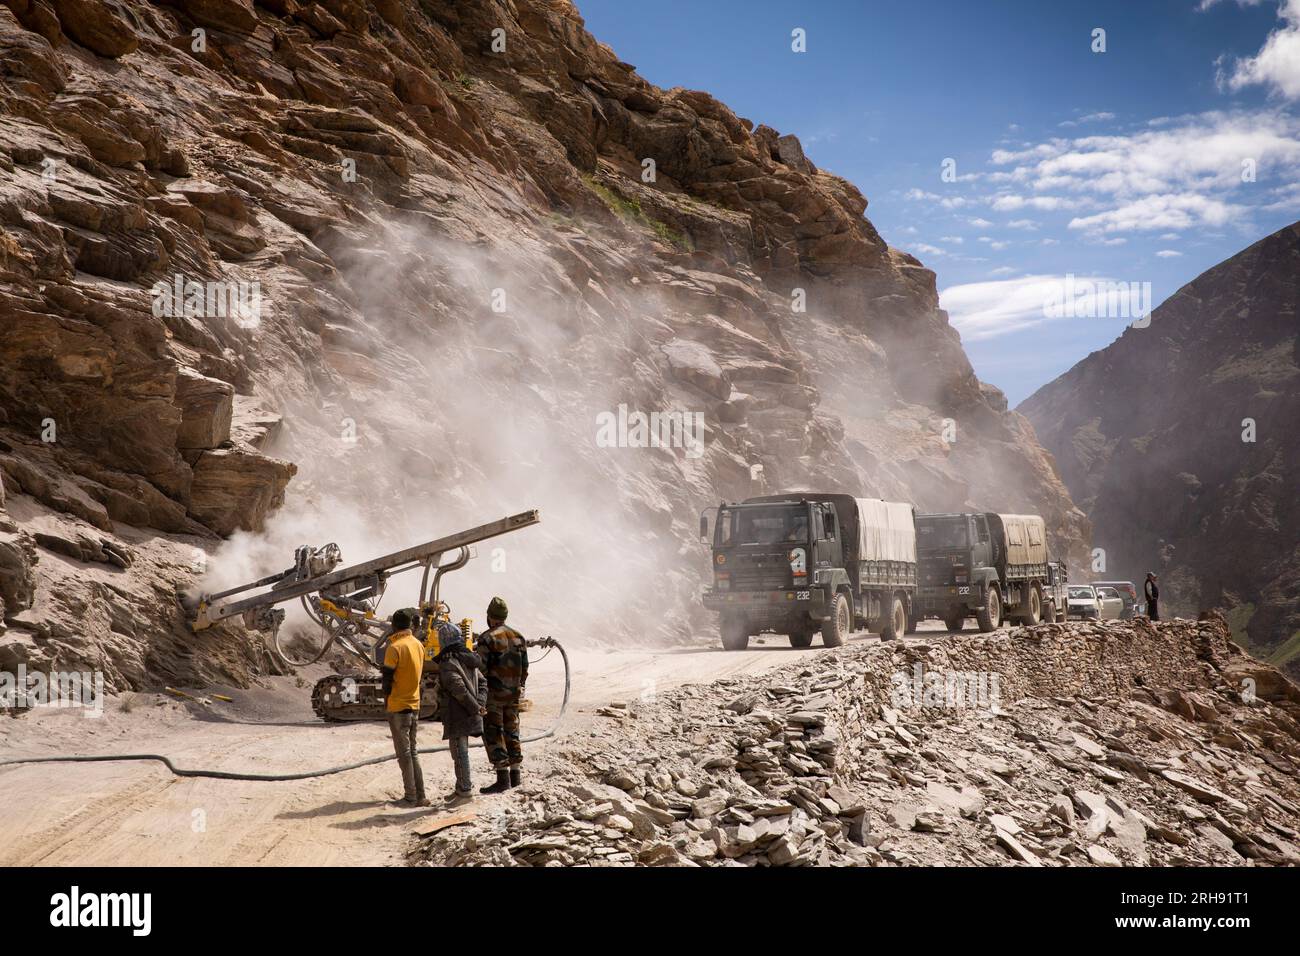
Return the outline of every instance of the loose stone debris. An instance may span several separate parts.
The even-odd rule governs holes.
[[[597,729],[529,766],[529,784],[479,808],[477,821],[418,842],[409,857],[414,864],[530,866],[607,865],[748,866],[947,865],[1095,866],[1300,864],[1300,689],[1232,644],[1221,618],[1199,621],[1051,624],[927,643],[876,644],[811,654],[764,676],[685,686],[648,700],[612,705],[597,712]],[[924,674],[997,674],[1000,694],[995,707],[896,706],[899,675],[911,680],[919,663]]]

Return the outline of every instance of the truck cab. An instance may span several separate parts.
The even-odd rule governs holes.
[[[701,515],[700,536],[711,545],[712,585],[702,594],[705,607],[719,612],[723,647],[743,650],[752,635],[769,631],[786,634],[794,647],[809,647],[819,629],[826,647],[840,646],[852,632],[870,620],[878,620],[877,629],[888,638],[903,633],[911,616],[911,593],[915,585],[915,556],[911,506],[839,494],[809,495],[791,493],[747,499],[740,503],[725,503]],[[863,553],[864,540],[882,553]]]
[[[941,618],[950,630],[959,631],[972,608],[978,606],[989,583],[996,580],[996,549],[987,516],[982,513],[939,513],[917,515],[918,586],[918,607],[921,618]]]
[[[713,583],[703,596],[706,607],[722,612],[722,641],[728,649],[747,645],[750,634],[770,630],[789,635],[792,646],[807,647],[827,613],[826,583],[834,576],[832,569],[844,567],[840,522],[833,505],[828,502],[786,499],[725,504],[701,517],[701,534],[712,546]],[[742,635],[739,620],[743,619],[748,631]]]
[[[988,632],[1000,628],[1005,615],[1028,625],[1041,622],[1050,587],[1044,521],[1039,515],[987,513],[931,513],[916,516],[919,587],[917,597],[918,615],[922,618],[941,618],[950,631],[961,631],[966,617],[976,616],[981,631]]]

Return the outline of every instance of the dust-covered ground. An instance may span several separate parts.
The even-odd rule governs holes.
[[[176,778],[159,763],[33,764],[0,770],[0,865],[311,865],[400,863],[413,834],[439,815],[438,807],[413,812],[386,805],[402,788],[395,762],[303,782],[275,783]],[[182,767],[273,773],[325,768],[392,752],[385,723],[326,724],[313,717],[309,689],[326,671],[318,665],[291,677],[273,677],[250,689],[214,686],[195,695],[223,694],[235,700],[203,705],[156,693],[110,696],[100,718],[85,717],[80,710],[39,709],[19,718],[0,718],[0,750],[7,757],[103,753],[161,753]],[[533,761],[561,741],[589,733],[598,708],[612,701],[631,701],[681,685],[735,675],[759,675],[798,656],[784,638],[769,636],[745,652],[731,653],[705,645],[669,650],[571,650],[572,700],[557,737],[524,745]],[[557,652],[534,665],[528,691],[535,708],[524,716],[524,734],[546,729],[554,721],[563,693],[563,669]],[[439,752],[421,757],[428,793],[436,798],[452,790],[451,758]],[[471,756],[477,781],[485,784],[493,778],[482,749]],[[441,725],[426,723],[421,729],[421,746],[441,744]],[[481,805],[510,798],[481,798]]]
[[[466,813],[391,807],[401,785],[393,763],[290,784],[177,779],[158,764],[31,765],[0,769],[0,864],[275,865],[432,863],[438,865],[1295,865],[1300,857],[1300,689],[1229,642],[1222,620],[1078,623],[955,635],[932,623],[892,645],[862,633],[841,649],[792,650],[784,637],[768,636],[739,653],[704,645],[659,651],[574,650],[571,706],[555,737],[526,745],[525,786],[504,795],[476,798]],[[307,669],[248,691],[210,687],[235,702],[182,702],[156,693],[111,699],[101,718],[48,709],[0,722],[6,754],[165,752],[181,766],[272,773],[322,768],[389,753],[387,730],[381,723],[326,725],[310,714],[309,691],[319,672]],[[523,731],[534,734],[555,720],[564,684],[555,652],[535,665]],[[450,759],[440,752],[421,759],[431,797],[451,789]],[[484,754],[474,751],[476,779],[491,779]],[[957,674],[965,681],[959,702],[943,682]],[[439,744],[437,725],[425,725],[422,744]]]

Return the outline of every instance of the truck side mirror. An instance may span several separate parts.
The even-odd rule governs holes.
[[[706,513],[701,513],[699,523],[699,536],[703,539],[708,539],[708,518]]]

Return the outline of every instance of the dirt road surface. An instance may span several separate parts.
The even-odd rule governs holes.
[[[396,762],[305,781],[280,783],[177,778],[159,763],[47,764],[0,768],[0,865],[380,865],[401,863],[410,836],[444,813],[437,804],[452,787],[450,757],[440,752],[421,757],[432,809],[409,810],[387,804],[402,791]],[[98,718],[73,709],[40,708],[18,718],[0,717],[0,758],[68,754],[161,753],[182,767],[272,773],[318,769],[392,753],[384,723],[326,724],[312,717],[308,693],[319,672],[304,670],[301,678],[274,678],[255,689],[209,688],[235,699],[206,706],[151,693],[108,698]],[[743,674],[758,674],[807,654],[834,653],[820,649],[792,650],[785,638],[769,635],[743,652],[726,652],[710,646],[664,650],[570,650],[573,669],[571,705],[556,737],[526,745],[526,755],[590,728],[598,707],[677,686]],[[536,663],[528,688],[535,709],[524,715],[524,734],[541,731],[553,722],[562,694],[562,669],[558,653]],[[491,772],[481,747],[471,753],[476,782],[490,782]],[[421,725],[421,747],[442,743],[440,724]],[[854,641],[876,641],[878,637],[861,634]]]

